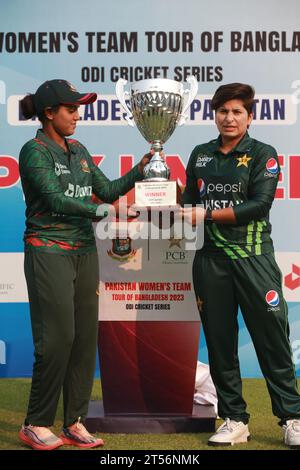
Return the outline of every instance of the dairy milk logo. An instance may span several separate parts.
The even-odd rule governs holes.
[[[64,192],[65,196],[78,198],[79,197],[92,196],[92,186],[86,186],[82,187],[78,185],[74,185],[70,183],[69,182],[68,189]]]
[[[199,155],[197,158],[196,165],[194,166],[199,167],[206,167],[207,164],[211,162],[212,159],[213,161],[213,157],[210,157],[206,155]]]
[[[203,179],[199,178],[197,182],[198,188],[199,189],[200,197],[203,197],[205,195],[206,187],[205,183]]]

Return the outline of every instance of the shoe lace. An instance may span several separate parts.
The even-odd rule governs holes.
[[[37,426],[29,425],[29,429],[36,433],[37,436],[42,439],[48,438],[50,437],[54,435],[48,427]]]
[[[300,432],[300,419],[293,419],[291,423],[290,424],[292,429],[296,432]]]
[[[94,437],[90,434],[82,423],[81,424],[80,417],[76,423],[76,427],[79,431],[83,437],[90,439],[94,439]]]
[[[225,422],[222,424],[218,430],[218,433],[227,433],[228,431],[231,432],[234,430],[235,426],[233,425],[234,421],[230,421],[232,420],[229,418],[225,418]]]

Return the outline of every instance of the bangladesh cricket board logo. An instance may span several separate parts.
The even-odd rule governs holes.
[[[112,240],[112,246],[111,250],[107,250],[107,254],[113,259],[120,261],[127,261],[133,258],[136,254],[137,250],[133,249],[132,246],[132,242],[131,238],[127,237],[128,238],[117,238]]]
[[[86,160],[85,159],[81,159],[80,162],[82,171],[85,172],[90,173],[90,169]]]

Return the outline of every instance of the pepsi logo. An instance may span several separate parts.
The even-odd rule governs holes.
[[[277,306],[279,303],[279,295],[276,290],[271,290],[269,291],[268,291],[265,297],[267,304],[273,307]]]
[[[267,162],[266,163],[266,168],[269,173],[276,175],[278,172],[278,164],[275,158],[269,158]]]
[[[198,189],[199,189],[200,197],[203,197],[205,193],[206,189],[206,187],[205,183],[203,179],[199,178],[197,181]]]

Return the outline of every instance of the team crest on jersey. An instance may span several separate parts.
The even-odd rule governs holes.
[[[127,238],[117,238],[112,240],[112,249],[107,251],[108,256],[109,256],[114,259],[120,261],[127,261],[135,256],[137,250],[132,249],[132,241],[130,237],[125,237]]]
[[[248,162],[253,158],[246,155],[248,154],[244,154],[244,155],[240,157],[236,157],[238,161],[237,166],[237,167],[244,166],[247,168],[248,168]]]
[[[80,162],[82,171],[88,173],[90,173],[90,169],[86,160],[85,159],[81,159]]]

